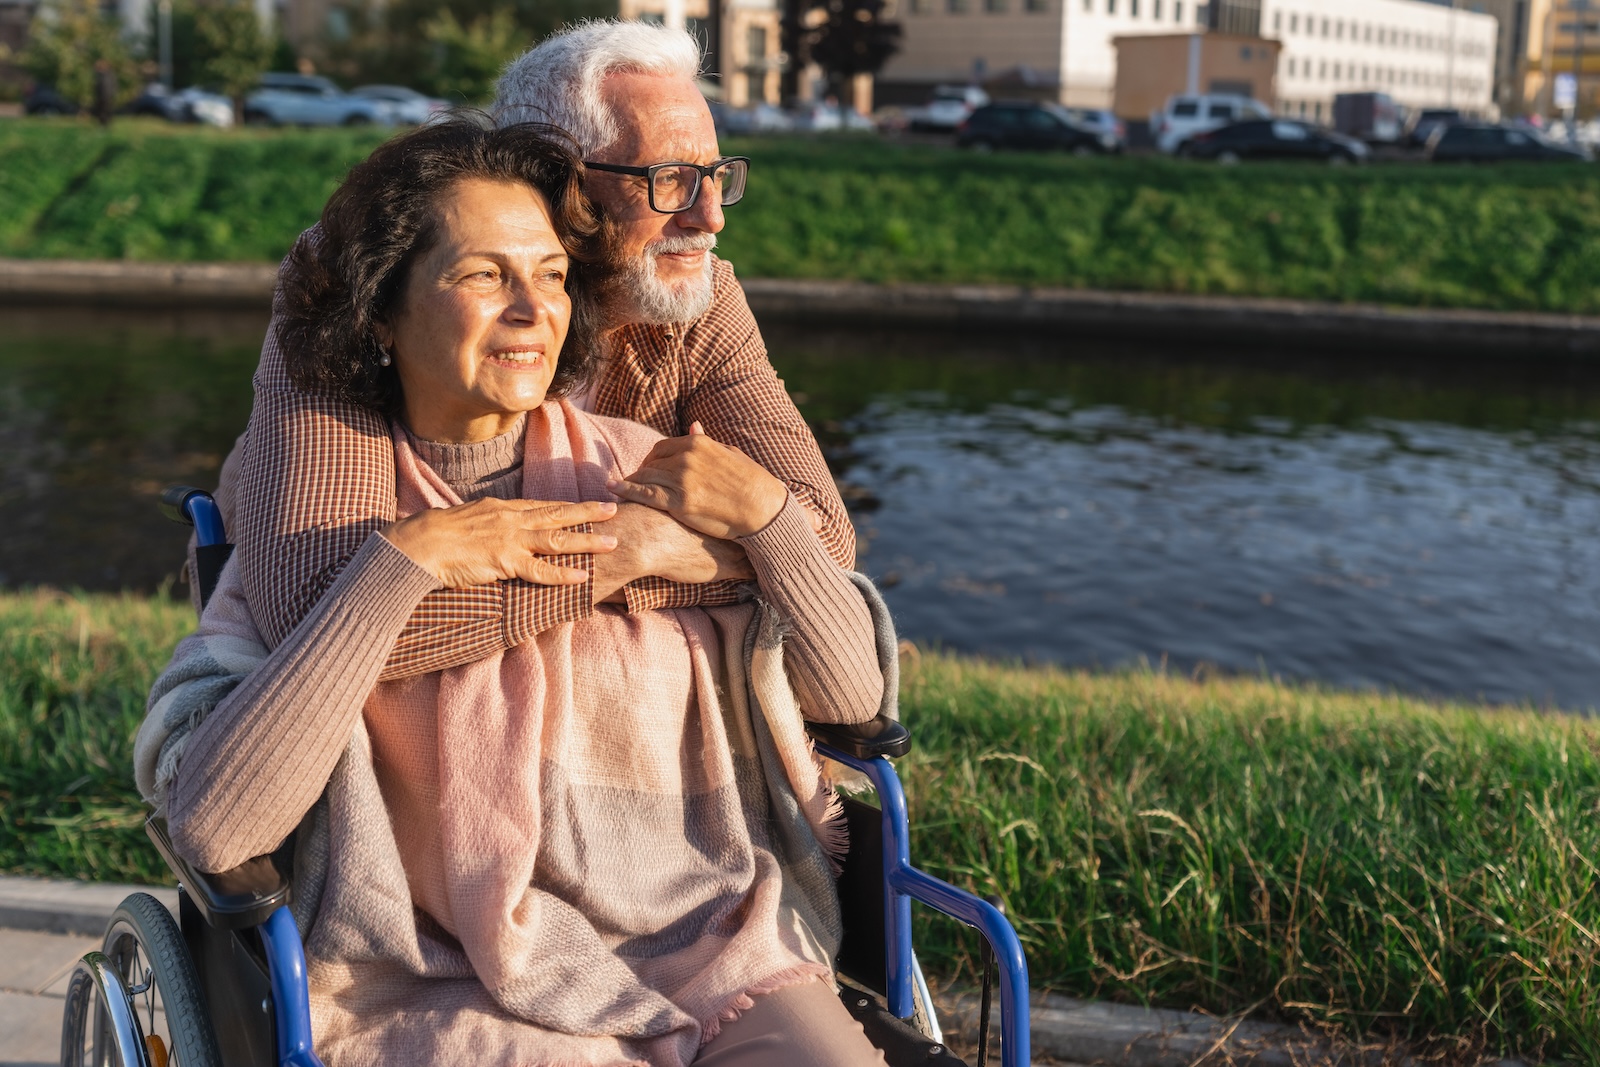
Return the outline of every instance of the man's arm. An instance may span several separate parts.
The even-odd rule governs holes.
[[[855,566],[856,532],[814,436],[772,366],[747,300],[729,265],[717,261],[718,297],[712,308],[684,339],[691,380],[682,405],[680,436],[697,420],[714,440],[734,446],[784,482],[799,503],[820,519],[819,535],[832,560],[848,570]]]

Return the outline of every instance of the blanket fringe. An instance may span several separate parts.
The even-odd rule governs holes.
[[[769,994],[783,988],[800,984],[808,980],[819,979],[832,983],[834,979],[832,971],[823,965],[809,962],[795,965],[780,971],[763,982],[733,997],[712,1017],[701,1024],[702,1035],[700,1044],[702,1049],[719,1035],[725,1023],[733,1021],[753,1006],[755,997]]]

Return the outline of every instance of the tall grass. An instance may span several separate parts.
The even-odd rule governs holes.
[[[68,596],[44,591],[0,594],[0,871],[141,882],[170,880],[142,831],[143,810],[132,780],[132,738],[142,717],[148,688],[180,637],[193,628],[193,611],[186,603],[132,596]]]
[[[1227,1013],[1251,1008],[1332,1025],[1349,1035],[1378,1034],[1431,1042],[1437,1051],[1463,1057],[1483,1052],[1600,1061],[1600,899],[1595,892],[1600,835],[1600,734],[1590,721],[1515,710],[1428,705],[1391,696],[1343,693],[1250,680],[1190,680],[1149,673],[1105,675],[1011,668],[927,654],[906,676],[901,703],[919,748],[901,767],[912,798],[915,850],[933,869],[1004,898],[1024,937],[1037,983],[1074,993]],[[954,947],[946,927],[928,930],[938,944]]]
[[[1600,1062],[1600,901],[1595,894],[1600,838],[1600,731],[1590,720],[1237,679],[1185,679],[1147,672],[1104,674],[1014,667],[925,652],[907,660],[901,703],[917,747],[900,765],[912,803],[914,860],[962,885],[1002,896],[1026,943],[1036,989],[1225,1013],[1257,1011],[1329,1026],[1347,1035],[1401,1038],[1462,1062],[1484,1053]],[[142,815],[130,778],[131,744],[148,684],[192,622],[188,605],[162,599],[38,592],[0,595],[0,871],[139,881],[166,877],[138,827]],[[944,973],[968,963],[971,944],[948,925],[920,916],[923,960]]]
[[[1600,172],[1581,166],[1461,168],[1414,165],[1336,169],[1288,164],[1224,168],[1147,158],[1095,160],[1003,153],[986,156],[872,140],[787,138],[728,142],[722,147],[754,157],[749,195],[730,211],[720,246],[746,277],[843,278],[882,282],[984,282],[1600,314]],[[317,216],[336,182],[385,135],[374,131],[206,131],[127,122],[106,131],[71,122],[0,123],[0,256],[164,260],[276,260]]]

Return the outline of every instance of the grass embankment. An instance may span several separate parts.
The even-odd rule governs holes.
[[[747,277],[848,278],[872,281],[988,282],[1600,314],[1600,171],[1582,166],[1450,168],[1402,166],[1338,170],[1296,165],[1222,168],[1147,158],[1092,160],[1013,154],[976,156],[938,147],[792,138],[728,142],[723,149],[753,155],[756,169],[746,201],[732,210],[721,247]],[[106,132],[75,122],[0,123],[0,256],[162,260],[275,260],[317,213],[337,179],[385,135],[372,131],[207,131],[126,122]]]
[[[1036,988],[1230,1013],[1257,1009],[1334,1025],[1345,1034],[1378,1033],[1420,1040],[1460,1059],[1480,1051],[1600,1061],[1600,911],[1593,858],[1600,854],[1600,732],[1591,721],[1236,680],[1192,681],[1145,673],[1102,675],[1013,668],[924,653],[908,664],[902,704],[919,746],[901,765],[914,808],[915,859],[978,892],[1002,894],[1027,943]],[[139,829],[140,811],[127,771],[145,688],[191,620],[188,605],[151,599],[0,594],[0,870],[135,880],[163,877]],[[973,947],[948,925],[925,923],[927,959],[946,973]]]

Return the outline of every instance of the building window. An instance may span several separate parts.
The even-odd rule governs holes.
[[[1130,0],[1130,11],[1129,13],[1131,18],[1137,18],[1139,14],[1139,0]]]
[[[1115,15],[1116,13],[1117,0],[1107,0],[1107,15]]]
[[[1182,23],[1184,15],[1184,7],[1183,0],[1175,0],[1174,7],[1174,21]]]
[[[1293,12],[1290,17],[1290,32],[1293,34],[1298,34],[1299,30],[1299,15]]]
[[[970,10],[970,0],[946,0],[946,9],[949,14],[967,14]]]
[[[987,13],[1005,13],[1007,9],[1007,0],[984,0],[984,8]]]
[[[1282,33],[1282,11],[1278,11],[1274,13],[1274,33]]]
[[[1024,0],[1024,9],[1030,13],[1044,13],[1049,11],[1049,0]]]
[[[1162,17],[1162,0],[1152,0],[1152,18],[1159,21]]]

